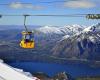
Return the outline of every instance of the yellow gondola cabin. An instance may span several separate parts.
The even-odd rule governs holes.
[[[23,37],[20,43],[20,46],[23,48],[34,48],[35,46],[34,40],[32,38],[32,32],[28,32],[24,31],[22,33]]]

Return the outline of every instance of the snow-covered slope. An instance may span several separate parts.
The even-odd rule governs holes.
[[[74,25],[67,25],[63,27],[59,27],[55,26],[57,27],[51,26],[45,26],[37,29],[37,31],[47,34],[55,34],[53,33],[58,34],[65,34],[70,35],[81,31],[85,28],[84,27],[76,24]]]
[[[76,24],[74,25],[67,25],[63,27],[60,27],[60,30],[64,33],[68,35],[72,35],[78,33],[80,33],[85,27],[86,26],[81,26]]]
[[[63,27],[51,26],[46,26],[39,28],[36,29],[35,32],[34,31],[36,41],[41,40],[39,42],[42,40],[52,40],[52,39],[56,41],[61,39],[63,37],[67,35],[71,36],[77,33],[79,33],[85,28],[83,26],[77,25],[68,25]]]
[[[100,41],[99,38],[100,40],[100,23],[96,23],[98,24],[95,24],[86,28],[82,31],[83,35],[81,37],[83,38],[81,39],[88,38],[88,40],[90,40],[92,42]],[[90,34],[91,34],[91,35],[90,36]]]
[[[18,71],[10,66],[4,63],[0,62],[0,80],[40,80],[35,77],[31,77],[27,76],[21,72],[19,71]]]
[[[88,27],[83,30],[83,32],[91,32],[96,31],[96,32],[100,31],[100,23],[96,23],[98,24],[93,24],[93,25]]]
[[[46,34],[50,33],[61,34],[62,34],[61,30],[57,27],[49,26],[46,26],[42,27],[37,29],[37,30]]]
[[[64,35],[66,36],[63,36],[61,40],[59,41],[61,41],[70,37],[69,35]]]

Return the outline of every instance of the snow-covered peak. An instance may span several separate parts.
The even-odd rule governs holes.
[[[66,36],[63,36],[61,40],[59,40],[60,42],[69,38],[71,36],[68,35],[64,35]]]
[[[75,25],[65,25],[64,27],[72,29],[84,28],[85,27],[77,24],[73,24]]]
[[[61,34],[62,33],[58,27],[49,26],[45,26],[43,27],[37,29],[37,30],[44,33],[52,33]]]
[[[88,27],[83,30],[83,32],[91,32],[95,31],[96,32],[100,31],[100,23],[96,23],[98,24],[93,24],[93,25]]]
[[[53,33],[57,34],[61,34],[70,35],[78,33],[82,31],[84,27],[76,24],[74,25],[67,25],[63,27],[59,27],[55,26],[57,27],[53,26],[45,26],[37,29],[37,31],[41,32],[47,34],[45,33],[49,34]]]
[[[65,39],[71,36],[67,35],[66,35],[62,37],[64,38],[62,39]]]
[[[95,42],[96,40],[94,36],[89,36],[89,40],[92,42]]]
[[[91,26],[88,27],[83,30],[84,32],[88,32],[91,31]]]
[[[62,37],[61,41],[66,39],[70,37],[69,35],[66,35]]]
[[[83,29],[85,27],[75,24],[73,25],[68,25],[64,26],[64,28],[68,28],[70,30],[75,31],[79,31]]]
[[[79,33],[84,29],[84,27],[76,24],[74,25],[67,25],[63,27],[61,27],[61,30],[68,35],[71,35]]]

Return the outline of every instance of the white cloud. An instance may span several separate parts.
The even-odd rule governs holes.
[[[44,6],[39,5],[27,4],[23,4],[19,2],[13,2],[15,3],[11,3],[9,6],[10,8],[17,9],[30,9],[37,10],[41,10],[45,8]]]
[[[71,1],[65,2],[63,6],[65,7],[74,8],[92,8],[96,6],[96,4],[88,0],[78,0],[74,1]]]
[[[9,5],[11,8],[20,9],[18,8],[23,8],[23,5],[19,2],[15,2],[17,3],[12,3]]]
[[[41,10],[45,8],[44,6],[37,5],[27,4],[29,5],[25,5],[24,8],[32,9],[37,10]]]

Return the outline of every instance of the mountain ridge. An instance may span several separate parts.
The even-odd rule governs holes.
[[[85,59],[84,58],[86,59],[99,60],[100,56],[99,58],[99,54],[100,50],[99,51],[100,47],[100,31],[96,28],[99,28],[100,26],[100,24],[97,24],[93,26],[90,27],[94,27],[95,26],[96,29],[95,30],[91,30],[90,32],[90,30],[86,31],[82,30],[84,31],[80,33],[81,34],[75,35],[71,37],[66,38],[58,42],[55,46],[51,51],[52,51],[53,55],[57,56],[68,57],[66,58],[71,57],[81,58]]]
[[[67,58],[71,58],[70,59],[74,57],[74,58],[79,59],[83,59],[96,60],[100,60],[99,54],[100,50],[100,32],[98,31],[94,31],[90,32],[92,31],[84,32],[83,30],[85,29],[82,29],[82,32],[80,30],[77,34],[77,32],[73,34],[71,34],[65,35],[68,33],[61,35],[63,34],[57,34],[53,33],[52,35],[52,33],[46,34],[45,32],[45,34],[41,32],[42,33],[37,33],[37,31],[34,35],[35,44],[35,48],[30,50],[25,50],[21,48],[20,48],[19,44],[21,39],[21,31],[23,30],[16,30],[16,28],[14,32],[14,30],[3,30],[1,34],[0,32],[0,45],[1,43],[0,47],[3,49],[0,49],[0,57],[3,59],[22,59],[24,58],[26,60],[30,59],[35,60],[39,60],[41,59],[46,60],[40,56],[44,56],[47,59],[45,55],[48,55],[48,58],[51,60],[49,56],[51,56],[63,58],[63,57],[67,59]],[[62,29],[61,26],[60,29]],[[72,33],[74,31],[70,32]],[[52,29],[51,26],[50,28]],[[70,29],[66,30],[67,31]]]

